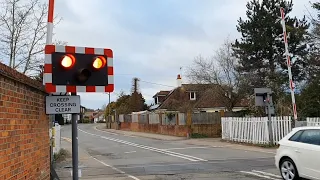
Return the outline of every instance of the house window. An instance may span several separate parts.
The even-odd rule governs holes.
[[[158,104],[158,97],[156,97],[155,100],[155,104]]]
[[[196,100],[196,93],[194,92],[190,92],[190,100]]]

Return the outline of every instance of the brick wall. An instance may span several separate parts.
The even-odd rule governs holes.
[[[192,132],[193,134],[197,134],[204,135],[208,137],[217,138],[221,137],[222,129],[221,124],[194,124],[192,125],[191,126]]]
[[[188,132],[188,126],[184,125],[169,125],[151,124],[147,124],[133,123],[121,122],[120,129],[122,130],[140,132],[151,133],[167,135],[178,136],[182,137],[186,137]]]
[[[27,180],[50,180],[50,151],[49,128],[49,121],[48,116],[45,115],[45,93],[41,82],[35,81],[0,63],[0,179],[7,180],[18,180],[22,179]]]
[[[208,124],[193,124],[193,118],[197,117],[196,116],[192,116],[192,114],[187,114],[183,121],[185,125],[179,125],[180,120],[179,122],[178,116],[174,116],[177,118],[176,119],[175,125],[167,125],[159,123],[157,124],[142,123],[134,122],[121,122],[120,130],[124,130],[151,133],[167,135],[185,137],[189,134],[189,135],[194,134],[202,135],[208,137],[217,138],[221,137],[221,118],[219,113],[218,112],[219,117],[215,119],[215,113],[211,113],[206,115],[209,117],[204,116],[199,118],[198,122],[208,122],[206,123]],[[141,115],[138,115],[138,121],[142,120],[141,119]],[[160,117],[160,121],[161,123],[161,119]],[[212,123],[208,123],[210,121]],[[150,121],[150,116],[149,119]]]

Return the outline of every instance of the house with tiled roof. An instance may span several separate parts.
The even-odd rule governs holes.
[[[159,104],[163,103],[163,102],[168,94],[171,92],[169,91],[160,91],[156,93],[153,97],[155,101],[155,104]]]
[[[94,113],[93,117],[94,121],[94,123],[96,123],[100,121],[101,121],[105,122],[106,120],[104,114],[104,112],[103,111],[99,111],[95,113]]]
[[[155,110],[160,111],[176,111],[185,112],[188,110],[203,112],[216,112],[227,111],[228,108],[226,106],[228,99],[224,93],[224,89],[220,85],[214,84],[181,84],[181,75],[178,75],[177,82],[177,87],[175,88],[166,95],[164,99]],[[249,100],[243,99],[234,104],[232,111],[236,112],[237,111],[241,111],[247,109],[249,105]]]

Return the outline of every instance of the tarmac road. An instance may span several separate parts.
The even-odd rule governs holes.
[[[192,145],[185,140],[159,140],[135,136],[111,133],[96,129],[97,124],[79,124],[78,128],[79,144],[79,154],[81,174],[81,179],[91,179],[104,180],[111,179],[120,180],[124,179],[145,180],[149,179],[164,180],[180,180],[203,179],[228,180],[241,179],[245,180],[268,179],[280,179],[280,176],[274,165],[274,153],[260,152],[242,149],[235,149],[230,146],[204,146]],[[64,125],[61,131],[61,135],[66,141],[62,141],[62,147],[71,150],[71,125]],[[70,161],[56,169],[61,179],[71,179],[70,172],[65,166],[72,166]]]

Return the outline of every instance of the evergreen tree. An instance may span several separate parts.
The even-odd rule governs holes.
[[[238,38],[233,45],[235,55],[239,60],[239,64],[238,71],[249,79],[249,85],[253,92],[253,88],[258,87],[271,87],[276,94],[283,92],[283,87],[288,88],[288,77],[287,66],[284,53],[285,53],[283,38],[283,30],[280,21],[281,16],[280,9],[282,7],[284,8],[287,33],[287,37],[289,45],[289,52],[291,53],[293,78],[295,82],[299,81],[304,79],[306,74],[304,70],[306,63],[304,59],[308,52],[307,45],[307,31],[309,27],[305,17],[300,20],[295,17],[289,17],[288,14],[292,11],[293,3],[283,0],[262,0],[262,3],[257,0],[252,0],[246,4],[247,9],[246,14],[248,20],[244,20],[240,17],[238,21],[237,30],[241,33],[242,37],[239,41]]]
[[[130,106],[130,97],[132,96],[128,95],[127,95],[122,92],[121,92],[116,102],[115,107],[115,108],[117,112],[117,114],[128,114],[132,112],[132,108]]]
[[[132,112],[137,112],[142,111],[147,109],[147,105],[145,104],[145,100],[142,95],[139,91],[139,87],[138,83],[139,79],[137,78],[133,78],[132,92],[130,98],[129,103],[131,111]]]
[[[313,17],[312,22],[314,26],[312,30],[312,32],[313,38],[317,40],[319,44],[320,38],[320,2],[316,2],[312,4],[312,6],[317,12],[316,18],[314,18]]]
[[[319,94],[320,88],[320,77],[316,77],[318,78],[313,79],[313,81],[307,85],[307,87],[302,91],[301,95],[297,97],[298,102],[297,104],[300,111],[301,116],[308,117],[319,117],[320,115],[320,92]]]

